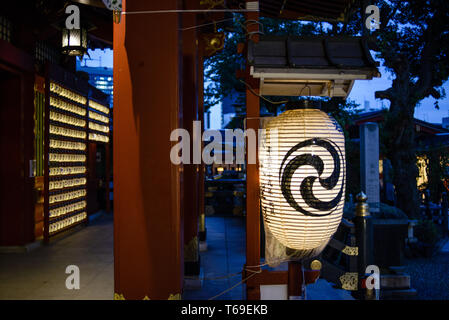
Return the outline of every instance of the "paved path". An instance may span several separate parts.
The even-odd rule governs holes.
[[[113,298],[114,283],[113,276],[113,230],[112,215],[103,215],[86,227],[82,228],[76,232],[56,240],[46,246],[42,246],[28,253],[16,253],[0,254],[0,299],[103,299],[108,300]],[[208,251],[201,253],[201,263],[204,278],[203,287],[199,290],[185,290],[183,299],[209,299],[239,283],[241,279],[240,272],[245,261],[245,223],[243,218],[206,217]],[[310,300],[339,300],[351,298],[347,291],[334,289],[326,280],[320,280],[315,284],[307,286],[307,295]],[[65,286],[66,277],[65,270],[68,265],[77,265],[80,269],[80,278],[81,286],[80,290],[68,290]],[[241,284],[215,299],[240,300],[245,299],[245,288]]]
[[[222,218],[224,217],[206,217],[207,238],[208,250],[205,252],[201,252],[201,265],[204,279],[203,286],[200,290],[185,290],[183,298],[190,300],[209,299],[239,283],[241,279],[241,274],[235,274],[240,272],[245,262],[245,222],[244,218],[234,217]],[[307,286],[307,298],[310,300],[351,300],[353,299],[349,292],[345,290],[334,289],[332,284],[323,279],[319,279],[317,283]],[[240,284],[233,289],[216,298],[216,299],[237,300],[245,299],[245,286]],[[225,275],[232,275],[226,279]]]
[[[201,265],[204,278],[203,285],[200,290],[185,290],[183,298],[189,300],[202,300],[211,298],[240,282],[241,276],[240,272],[245,261],[245,227],[243,218],[233,217],[224,218],[222,217],[206,217],[207,239],[208,250],[200,253],[201,259]],[[240,300],[244,299],[244,294],[242,285],[240,285],[215,299],[219,300],[221,299],[232,300]],[[226,276],[234,275],[230,277]]]
[[[77,232],[56,240],[48,245],[39,247],[29,253],[16,253],[0,254],[0,299],[113,299],[114,286],[113,273],[113,232],[112,215],[102,215],[88,226],[81,229]],[[67,275],[64,271],[68,265],[77,265],[80,270],[80,290],[68,290],[65,286]]]
[[[442,246],[441,250],[429,258],[427,257],[420,257],[412,259],[407,259],[405,265],[405,272],[410,274],[412,287],[417,290],[417,299],[422,300],[449,300],[449,239],[446,238],[446,243]]]
[[[443,253],[449,253],[449,239],[447,239],[445,244],[442,246],[441,251]]]

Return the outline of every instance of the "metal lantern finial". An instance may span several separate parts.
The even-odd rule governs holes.
[[[368,216],[370,215],[369,210],[369,205],[366,203],[368,198],[367,198],[366,194],[362,191],[356,196],[356,207],[355,205],[356,216]]]
[[[342,217],[345,194],[345,175],[346,175],[344,134],[335,119],[318,109],[305,108],[286,111],[268,122],[265,128],[265,135],[262,139],[259,153],[260,169],[261,202],[264,221],[275,238],[286,247],[300,251],[300,257],[312,257],[318,255],[328,242],[337,229]]]

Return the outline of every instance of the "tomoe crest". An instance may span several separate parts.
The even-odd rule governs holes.
[[[314,138],[300,142],[290,149],[284,157],[279,170],[279,178],[282,193],[288,204],[297,211],[307,216],[327,216],[334,212],[338,205],[343,195],[344,183],[345,176],[343,163],[344,159],[342,152],[337,144],[331,140],[319,138]],[[303,200],[309,207],[321,211],[327,211],[324,213],[311,212],[302,207],[294,198],[291,188],[291,184],[293,175],[299,168],[306,165],[311,166],[317,171],[318,176],[308,176],[304,178],[300,186],[300,193]],[[304,153],[296,156],[285,164],[288,158],[295,152],[305,147],[313,145],[320,146],[328,151],[332,158],[334,168],[332,174],[326,178],[321,178],[324,168],[323,160],[319,156],[308,153]],[[322,201],[315,197],[313,190],[314,183],[319,183],[325,190],[333,190],[337,185],[341,176],[342,181],[340,189],[336,197],[329,201]]]

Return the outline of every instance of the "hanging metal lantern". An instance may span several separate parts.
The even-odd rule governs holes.
[[[75,29],[68,29],[64,28],[62,31],[62,50],[63,54],[66,54],[72,56],[83,56],[87,51],[87,31],[85,28]]]
[[[335,119],[318,109],[297,109],[287,111],[269,121],[265,127],[265,135],[261,140],[259,153],[260,173],[261,203],[264,221],[269,230],[280,243],[291,249],[299,250],[297,256],[307,258],[318,255],[324,248],[337,229],[342,217],[345,193],[345,146],[344,134]]]

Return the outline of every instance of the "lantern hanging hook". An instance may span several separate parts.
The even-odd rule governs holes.
[[[300,90],[299,96],[301,96],[304,89],[308,88],[309,90],[309,95],[307,96],[311,96],[312,90],[311,92],[311,88],[307,82],[306,82],[305,86]]]

